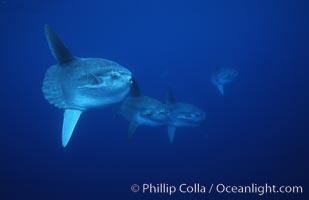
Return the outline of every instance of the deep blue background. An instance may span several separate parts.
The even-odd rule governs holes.
[[[281,185],[302,185],[308,190],[308,121],[308,60],[309,48],[308,3],[304,0],[240,0],[160,1],[156,0],[106,1],[64,1],[30,0],[26,1],[9,0],[0,2],[0,86],[1,92],[0,115],[0,199],[133,199],[166,198],[166,195],[147,195],[133,194],[130,190],[131,183],[164,183],[174,184],[199,182],[204,184],[219,183],[234,185],[261,184],[267,183]],[[62,111],[48,104],[41,92],[42,81],[47,68],[56,62],[49,50],[44,33],[45,23],[50,24],[76,56],[87,57],[100,57],[113,60],[130,69],[140,84],[143,93],[165,101],[167,86],[172,86],[178,100],[200,106],[207,114],[207,123],[199,127],[177,129],[174,144],[170,146],[165,127],[139,127],[131,144],[127,143],[127,122],[119,116],[114,116],[116,108],[108,108],[90,111],[83,115],[67,148],[61,148]],[[239,70],[239,78],[225,88],[226,94],[223,98],[208,80],[215,65],[230,66]],[[171,198],[234,199],[247,199],[260,198],[255,195],[188,195]],[[303,195],[273,195],[264,197],[274,199],[302,199]]]

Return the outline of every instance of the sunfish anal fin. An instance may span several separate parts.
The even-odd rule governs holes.
[[[66,109],[64,113],[63,127],[62,130],[62,143],[63,147],[66,147],[71,137],[75,127],[81,114],[82,114],[82,111],[78,110],[70,109]]]
[[[217,85],[217,87],[219,91],[222,96],[224,95],[224,92],[223,85]]]
[[[128,133],[128,141],[131,142],[133,136],[136,130],[139,125],[137,122],[131,122],[129,126]]]
[[[170,142],[173,143],[174,138],[175,134],[176,128],[175,126],[168,126],[168,134]]]

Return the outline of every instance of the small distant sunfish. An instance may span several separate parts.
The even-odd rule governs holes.
[[[224,95],[224,90],[223,88],[224,84],[232,82],[238,75],[238,71],[237,71],[234,69],[230,68],[226,68],[216,67],[211,77],[211,81],[218,89],[221,95]]]

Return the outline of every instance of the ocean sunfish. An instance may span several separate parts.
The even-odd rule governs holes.
[[[141,94],[139,87],[136,81],[133,78],[131,89],[131,95],[126,98],[121,105],[120,108],[119,114],[126,118],[130,123],[128,133],[128,138],[130,142],[134,134],[137,127],[141,125],[152,126],[158,126],[166,124],[168,117],[168,115],[165,104],[164,104],[159,101],[155,99]]]
[[[223,88],[224,84],[232,82],[238,75],[238,71],[237,71],[234,69],[230,68],[226,68],[216,67],[213,73],[212,74],[211,78],[211,82],[217,87],[221,95],[224,95],[224,90]]]
[[[178,103],[174,97],[173,93],[171,89],[169,89],[167,97],[167,106],[169,114],[168,129],[168,134],[170,142],[173,143],[174,138],[176,129],[176,127],[181,127],[198,126],[205,120],[206,116],[205,112],[199,108],[191,104],[183,103]]]
[[[121,66],[115,62],[99,58],[81,58],[73,56],[50,26],[45,25],[45,33],[51,51],[58,63],[50,67],[47,71],[44,78],[42,90],[45,98],[49,103],[59,108],[64,109],[64,117],[62,131],[62,144],[64,148],[67,145],[70,139],[79,118],[82,113],[87,110],[93,108],[102,107],[122,101],[130,91],[131,81],[131,72],[127,69]]]

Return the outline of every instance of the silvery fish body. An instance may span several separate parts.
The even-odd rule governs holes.
[[[216,67],[213,73],[212,74],[211,78],[211,82],[217,87],[221,95],[224,95],[224,91],[223,87],[225,83],[226,84],[232,82],[238,75],[238,71],[234,70],[236,69],[228,68],[224,68]]]
[[[169,111],[169,124],[176,127],[185,126],[198,126],[205,118],[205,113],[199,108],[191,104],[183,103],[176,103],[174,104],[169,104],[167,107]]]
[[[176,127],[198,126],[205,120],[206,116],[205,112],[201,109],[191,104],[183,103],[177,103],[175,99],[172,90],[170,89],[168,93],[167,103],[167,107],[169,115],[168,126],[168,133],[171,144],[173,142],[176,129]]]
[[[57,107],[64,109],[74,109],[83,111],[92,108],[105,106],[122,101],[129,91],[130,85],[130,79],[131,75],[129,71],[114,62],[98,58],[77,58],[68,64],[56,65],[51,66],[46,73],[43,85],[43,92],[45,97],[49,102]]]
[[[126,96],[130,90],[131,82],[131,72],[127,69],[121,66],[115,62],[99,58],[80,58],[73,56],[65,46],[57,35],[50,27],[46,25],[45,30],[46,36],[51,50],[58,62],[58,64],[51,66],[47,71],[44,78],[42,90],[45,98],[48,102],[57,107],[65,110],[62,133],[62,145],[65,147],[69,141],[74,130],[76,124],[81,114],[85,111],[89,109],[107,106],[122,101]]]
[[[136,128],[141,125],[152,126],[159,126],[167,123],[168,115],[167,110],[165,105],[159,101],[153,98],[147,96],[143,96],[140,92],[136,81],[134,79],[132,82],[131,95],[126,98],[121,104],[119,113],[126,119],[130,122],[128,134],[130,140],[135,132]]]

